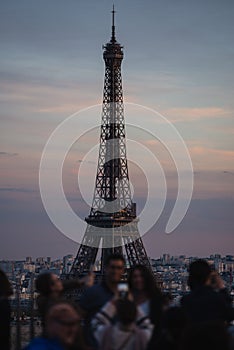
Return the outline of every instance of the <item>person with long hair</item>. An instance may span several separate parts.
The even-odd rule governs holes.
[[[13,291],[10,283],[5,273],[1,270],[0,271],[0,346],[1,350],[10,350],[10,328],[11,314],[11,310],[9,300],[8,298],[13,294]]]
[[[94,282],[94,274],[91,272],[87,275],[81,279],[74,279],[62,281],[57,275],[49,272],[40,274],[37,278],[35,285],[36,285],[36,289],[39,294],[37,301],[38,310],[43,322],[44,322],[44,317],[47,310],[49,306],[55,302],[60,302],[58,301],[64,300],[64,296],[65,292],[74,289],[78,289],[84,287],[91,287]]]
[[[128,278],[128,282],[131,293],[133,294],[134,300],[137,306],[140,306],[144,313],[150,318],[151,322],[155,326],[155,330],[159,328],[161,321],[163,306],[163,296],[159,287],[157,283],[156,278],[146,265],[135,265],[130,271]]]

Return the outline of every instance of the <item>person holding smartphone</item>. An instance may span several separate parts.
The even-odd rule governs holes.
[[[232,301],[228,293],[223,280],[217,272],[212,269],[208,262],[202,259],[197,260],[192,262],[189,267],[189,271],[188,284],[191,290],[189,294],[184,296],[181,301],[181,305],[185,312],[190,323],[195,324],[202,322],[216,321],[220,321],[227,324],[234,319],[234,310],[232,306]]]
[[[123,256],[119,254],[110,254],[107,258],[105,262],[104,277],[101,283],[93,286],[85,290],[79,302],[79,305],[82,311],[84,320],[84,329],[85,337],[87,344],[93,348],[97,348],[97,343],[93,335],[91,324],[91,321],[95,314],[109,301],[115,296],[118,291],[118,285],[122,278],[125,270],[125,260]]]
[[[118,286],[118,291],[112,300],[106,303],[102,309],[95,315],[92,321],[92,326],[93,332],[98,344],[98,349],[103,350],[145,350],[152,334],[153,329],[153,325],[148,317],[144,313],[141,308],[136,306],[132,294],[129,292],[127,283],[120,283]]]

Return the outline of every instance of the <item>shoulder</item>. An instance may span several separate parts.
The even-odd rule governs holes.
[[[80,306],[85,309],[91,308],[98,303],[104,299],[105,293],[104,286],[100,285],[95,285],[86,289],[85,290],[82,295],[79,302]]]
[[[221,293],[220,292],[215,290],[210,287],[206,287],[206,289],[204,291],[205,296],[209,297],[210,300],[212,300],[217,303],[219,302],[220,303],[224,302],[224,299]]]
[[[95,285],[84,290],[84,292],[81,298],[82,300],[82,297],[91,297],[96,296],[103,293],[104,289],[103,285],[101,284],[97,284],[99,285]]]
[[[217,302],[221,301],[222,298],[218,292],[214,291],[211,287],[205,286],[203,287],[198,289],[194,291],[192,291],[188,294],[182,297],[181,301],[181,305],[186,305],[196,301],[196,302],[203,301],[203,302],[207,300],[209,303],[214,302],[218,303]]]

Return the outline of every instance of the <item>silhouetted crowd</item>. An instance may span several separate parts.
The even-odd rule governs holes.
[[[137,265],[130,269],[127,281],[123,280],[125,269],[125,260],[121,255],[113,254],[108,257],[105,263],[105,271],[102,283],[94,284],[94,273],[90,272],[83,279],[62,281],[53,273],[44,273],[39,275],[36,281],[36,288],[38,293],[37,306],[42,322],[42,335],[32,340],[24,350],[170,350],[234,350],[234,327],[232,323],[234,319],[234,311],[231,298],[220,275],[204,260],[200,259],[190,263],[188,282],[190,290],[176,305],[171,297],[162,293],[152,272],[146,266]],[[0,270],[0,350],[10,350],[10,328],[11,312],[8,298],[13,293],[10,284],[5,274]],[[77,303],[70,302],[67,297],[67,291],[82,289],[81,297]]]

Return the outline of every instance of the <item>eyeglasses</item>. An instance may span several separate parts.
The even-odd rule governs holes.
[[[123,265],[119,266],[121,265],[110,265],[109,268],[115,270],[123,270],[124,268],[124,266]]]
[[[56,276],[57,277],[52,278],[50,281],[50,285],[53,286],[59,281],[60,281],[60,278]]]
[[[68,327],[79,326],[80,324],[80,320],[73,321],[69,321],[57,319],[54,319],[55,322],[62,326]]]

